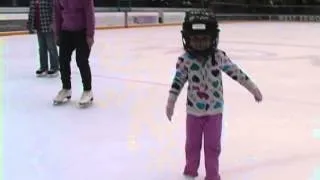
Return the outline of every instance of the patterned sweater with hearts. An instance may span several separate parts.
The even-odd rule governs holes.
[[[176,71],[175,76],[172,83],[170,91],[170,100],[176,101],[186,82],[188,82],[187,97],[187,113],[197,116],[215,115],[223,112],[224,99],[223,96],[223,89],[222,76],[221,72],[224,72],[234,80],[238,82],[243,86],[250,91],[256,87],[256,86],[250,79],[237,65],[232,62],[225,52],[220,50],[216,50],[214,58],[209,57],[201,62],[194,57],[187,53],[185,53],[179,57],[176,66]]]

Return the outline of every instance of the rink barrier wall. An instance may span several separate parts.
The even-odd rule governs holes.
[[[174,26],[181,25],[184,18],[184,11],[180,10],[180,12],[175,12],[171,9],[173,12],[162,10],[156,9],[159,11],[151,11],[152,9],[144,8],[139,11],[134,11],[130,8],[130,12],[126,11],[122,12],[100,12],[103,10],[98,8],[96,14],[95,12],[96,29],[101,30],[127,28],[150,27],[170,26]],[[306,15],[279,15],[257,14],[217,14],[218,21],[233,21],[231,22],[240,21],[240,22],[247,21],[281,21],[290,22],[294,21],[313,22],[320,22],[320,16]],[[28,16],[26,9],[20,9],[20,11],[14,11],[13,13],[9,13],[9,11],[1,10],[0,8],[0,12],[8,12],[6,13],[0,13],[0,36],[21,35],[29,34],[26,30],[26,24]]]

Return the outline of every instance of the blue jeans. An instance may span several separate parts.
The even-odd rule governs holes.
[[[48,70],[48,51],[50,55],[50,69],[53,70],[58,70],[59,68],[59,60],[57,47],[55,43],[54,37],[54,33],[52,32],[38,32],[37,34],[39,47],[40,65],[40,69],[47,70]]]

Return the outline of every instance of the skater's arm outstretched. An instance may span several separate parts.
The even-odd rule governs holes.
[[[169,95],[166,108],[166,114],[169,120],[171,121],[171,118],[173,114],[175,104],[179,95],[181,92],[188,78],[188,71],[186,66],[185,61],[183,57],[179,57],[178,60],[178,62],[176,64],[176,72],[173,81],[171,85],[171,88],[169,92]]]
[[[218,60],[220,69],[223,71],[230,77],[234,80],[236,81],[243,86],[251,93],[256,97],[254,98],[258,101],[260,101],[262,100],[262,96],[259,89],[258,88],[254,82],[250,79],[248,75],[241,70],[236,64],[232,62],[225,52],[221,51],[220,51],[218,55]]]

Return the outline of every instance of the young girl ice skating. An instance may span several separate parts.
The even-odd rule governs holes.
[[[221,149],[220,141],[222,126],[222,117],[224,101],[223,96],[222,77],[221,70],[233,79],[237,81],[254,95],[255,101],[262,101],[262,96],[258,88],[242,70],[230,60],[226,53],[221,50],[217,49],[219,33],[218,24],[213,14],[208,11],[191,11],[186,13],[183,25],[182,35],[184,48],[186,52],[177,59],[176,72],[170,91],[166,109],[167,116],[170,121],[174,111],[175,103],[185,83],[188,82],[186,132],[186,142],[185,146],[186,160],[186,164],[184,170],[184,175],[188,178],[193,178],[198,176],[198,172],[202,142],[202,136],[204,136],[204,152],[205,158],[206,180],[220,180],[219,169],[219,157]]]

